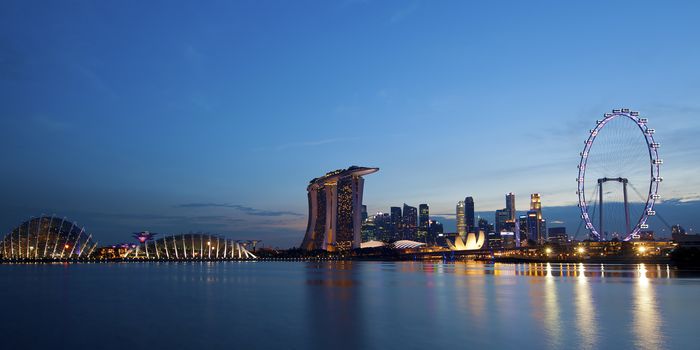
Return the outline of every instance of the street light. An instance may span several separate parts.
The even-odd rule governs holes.
[[[545,253],[548,255],[552,253],[552,249],[548,247],[545,249]]]
[[[581,254],[585,253],[585,249],[582,247],[578,247],[577,250],[578,253]]]

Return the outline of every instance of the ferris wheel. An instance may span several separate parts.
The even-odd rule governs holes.
[[[663,161],[659,156],[658,150],[661,145],[654,140],[655,130],[648,127],[648,120],[639,116],[638,112],[623,108],[604,114],[603,119],[597,120],[595,128],[591,129],[580,156],[577,181],[578,206],[580,207],[582,220],[590,234],[590,238],[596,240],[604,240],[616,238],[626,241],[639,236],[640,231],[648,229],[647,218],[656,215],[654,204],[659,198],[659,184],[663,180],[660,174],[660,167]]]

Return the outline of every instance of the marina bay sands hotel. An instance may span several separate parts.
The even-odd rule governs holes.
[[[364,182],[362,176],[378,172],[378,168],[352,166],[347,169],[341,169],[330,172],[321,177],[312,179],[307,187],[309,207],[309,214],[307,230],[301,248],[308,250],[321,249],[331,251],[355,249],[360,247],[361,239],[361,212]]]

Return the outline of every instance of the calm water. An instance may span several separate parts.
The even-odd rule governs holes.
[[[137,263],[50,265],[0,265],[1,327],[3,349],[36,348],[111,348],[115,349],[194,348],[248,349],[257,348],[295,349],[486,348],[553,349],[648,348],[700,348],[700,280],[697,275],[685,275],[663,265],[616,265],[538,264],[518,265],[467,263],[441,264],[405,262],[396,263],[376,262],[315,263],[295,262],[226,262],[222,263]]]

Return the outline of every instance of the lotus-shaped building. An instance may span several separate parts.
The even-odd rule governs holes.
[[[465,239],[458,235],[457,235],[453,242],[448,239],[446,240],[449,248],[452,250],[462,251],[463,250],[476,250],[484,248],[485,239],[486,235],[482,230],[477,233],[468,233]]]

